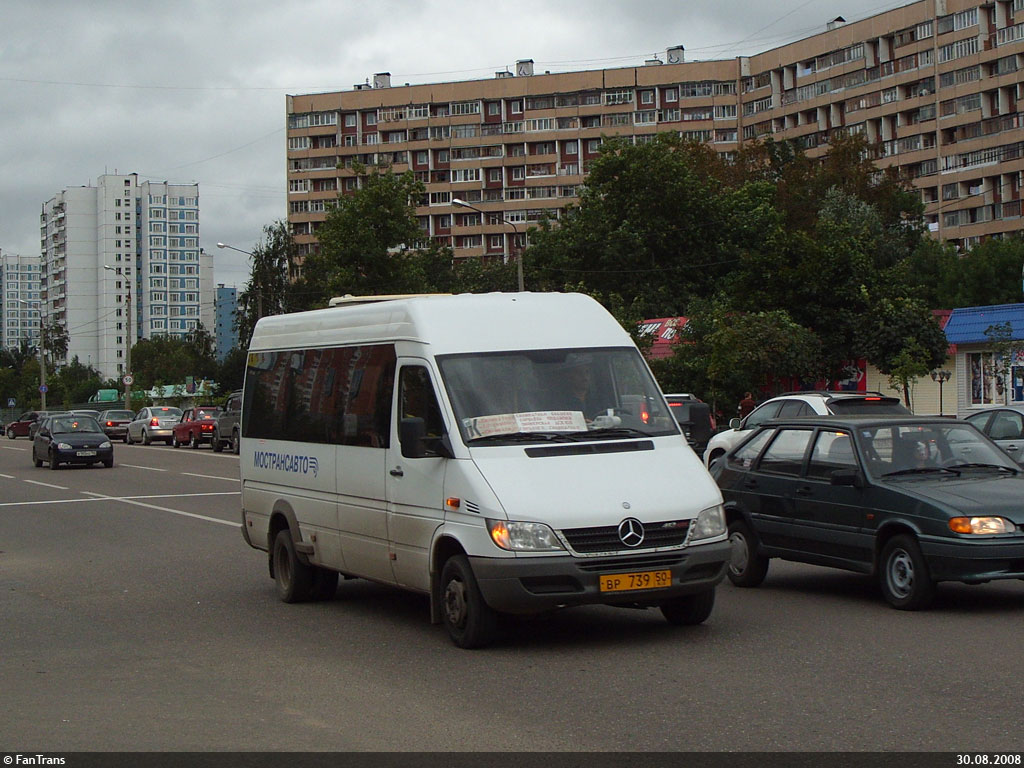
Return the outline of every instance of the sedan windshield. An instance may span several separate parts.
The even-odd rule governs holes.
[[[594,438],[615,438],[677,434],[678,428],[644,362],[635,348],[613,348],[534,350],[444,356],[439,359],[440,371],[464,440],[469,443],[498,444],[511,441]]]
[[[65,417],[60,417],[53,419],[52,434],[86,433],[97,433],[102,431],[95,419],[91,417],[75,417],[70,415]]]
[[[965,472],[994,471],[1015,473],[1021,468],[998,447],[971,425],[961,422],[940,423],[929,422],[916,425],[875,426],[858,430],[858,438],[870,474],[877,478],[910,477],[929,474],[958,475]]]

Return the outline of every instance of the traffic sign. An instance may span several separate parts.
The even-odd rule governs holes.
[[[38,389],[40,393],[46,393],[48,390],[48,386],[45,384],[41,384]]]
[[[7,402],[7,406],[8,408],[12,408],[16,407],[16,402],[15,398],[8,398]]]
[[[125,375],[122,380],[125,385],[129,385],[133,384],[134,380],[132,375],[128,374],[130,375]]]

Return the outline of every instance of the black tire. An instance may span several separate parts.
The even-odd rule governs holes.
[[[37,457],[33,449],[33,463],[36,468],[41,468],[43,465],[43,460]]]
[[[727,574],[730,581],[733,585],[740,587],[757,587],[765,580],[769,565],[769,558],[759,553],[759,543],[749,525],[744,520],[737,520],[729,524],[729,539],[731,547],[731,554]]]
[[[109,469],[113,467],[114,465],[114,461],[112,457],[111,459],[105,460],[102,462],[104,467]]]
[[[239,432],[236,428],[232,433],[232,450],[235,455],[240,455],[240,436]]]
[[[200,446],[200,442],[197,433],[193,432],[192,431],[189,444],[192,449],[198,449]]]
[[[143,445],[148,446],[151,444],[151,439],[149,433],[146,429],[143,429],[141,435],[142,433],[142,441]]]
[[[442,569],[440,591],[442,620],[451,639],[456,646],[467,649],[484,647],[493,641],[497,627],[497,613],[486,604],[480,591],[468,560],[464,555],[457,555],[448,559]]]
[[[179,448],[181,444],[176,435],[172,435],[172,447],[177,448]]]
[[[126,430],[125,434],[123,437],[123,442],[126,444],[131,444],[132,442],[129,432]]]
[[[673,625],[682,626],[689,626],[701,624],[711,615],[715,600],[715,589],[713,588],[704,592],[678,597],[661,604],[660,608],[666,620]]]
[[[211,443],[212,450],[215,452],[223,452],[223,445],[220,440],[219,436],[219,432],[215,428],[212,436]]]
[[[929,570],[917,541],[912,535],[901,534],[893,537],[886,543],[881,552],[879,577],[883,594],[886,600],[892,607],[902,610],[919,610],[927,607],[932,601],[935,595],[935,583],[931,578]]]
[[[12,440],[16,439],[16,436],[13,428],[9,428],[7,431],[7,437]]]
[[[311,599],[315,601],[324,601],[333,599],[337,591],[339,576],[338,572],[325,568],[319,567],[315,567],[313,577],[313,581],[311,591]]]
[[[55,457],[55,453],[51,451],[49,454],[49,468],[52,470],[57,470],[59,467],[59,461]]]
[[[311,600],[314,575],[313,568],[298,559],[289,528],[278,532],[274,542],[273,553],[274,576],[279,597],[283,602],[290,603],[303,602]]]

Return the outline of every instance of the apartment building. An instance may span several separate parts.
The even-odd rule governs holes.
[[[30,347],[37,347],[41,332],[40,282],[40,259],[36,256],[26,256],[0,252],[0,344],[4,348],[18,348],[26,341]]]
[[[555,216],[576,197],[604,136],[623,136],[640,143],[665,130],[707,143],[727,157],[743,143],[768,137],[796,142],[812,156],[825,153],[833,136],[862,133],[876,145],[879,165],[903,168],[926,204],[926,218],[933,235],[967,249],[984,239],[1022,231],[1021,189],[1024,166],[1024,136],[1018,104],[1024,96],[1024,0],[923,0],[851,23],[838,19],[823,26],[822,33],[751,56],[711,61],[686,61],[684,46],[676,46],[642,66],[552,74],[535,72],[532,60],[518,61],[514,71],[497,72],[493,79],[395,86],[387,72],[348,91],[287,96],[288,217],[300,254],[316,248],[316,232],[332,199],[360,187],[354,165],[390,164],[396,171],[412,170],[428,190],[416,212],[424,234],[452,246],[456,257],[509,257],[530,225],[546,215]],[[484,212],[453,204],[457,198]]]
[[[42,261],[41,294],[44,317],[67,330],[69,345],[65,362],[77,357],[81,363],[95,366],[106,378],[123,376],[127,344],[159,334],[183,337],[200,322],[209,330],[214,322],[213,259],[200,248],[198,185],[140,181],[137,174],[114,174],[99,176],[97,185],[64,189],[42,206],[40,229]]]

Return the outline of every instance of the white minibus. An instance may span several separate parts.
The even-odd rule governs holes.
[[[429,595],[432,622],[443,623],[455,645],[470,649],[493,641],[499,613],[529,614],[588,604],[659,608],[669,623],[695,625],[709,617],[730,553],[720,491],[684,438],[639,350],[615,319],[593,299],[582,294],[494,293],[332,300],[330,308],[263,318],[257,323],[249,348],[242,403],[241,466],[244,539],[252,546],[268,552],[270,573],[284,602],[327,599],[337,591],[338,577],[367,579]]]

